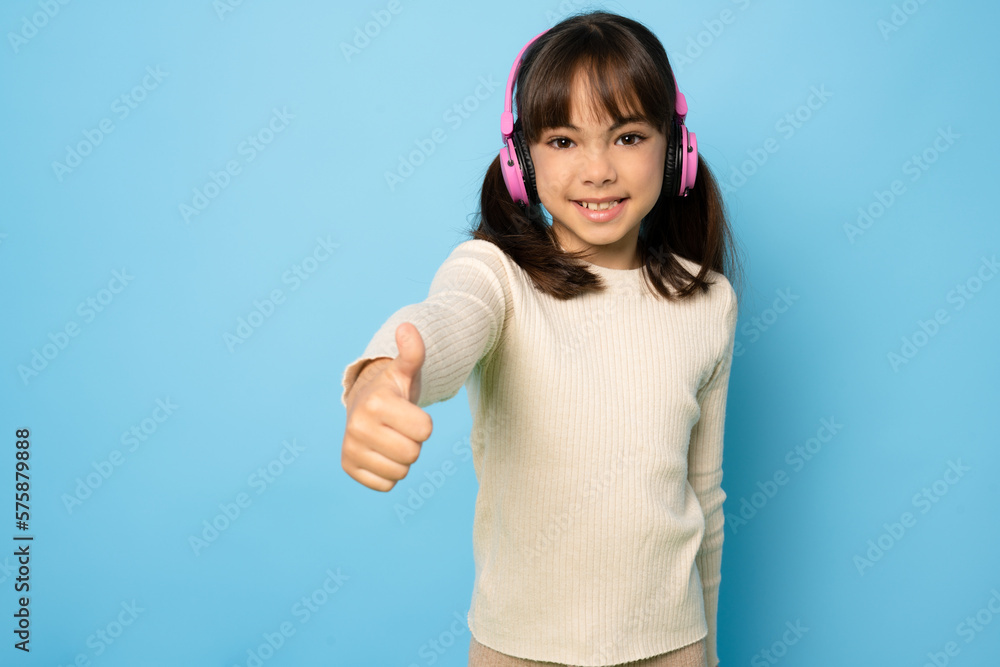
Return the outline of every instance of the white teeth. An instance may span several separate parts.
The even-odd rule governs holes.
[[[606,210],[615,206],[618,204],[619,200],[613,200],[613,201],[601,203],[583,202],[579,202],[582,206],[594,211],[602,210]]]

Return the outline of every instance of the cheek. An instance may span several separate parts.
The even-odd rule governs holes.
[[[634,173],[636,178],[648,183],[655,189],[658,197],[658,191],[662,187],[665,170],[665,165],[663,160],[659,160],[654,156],[636,167]]]
[[[665,147],[660,147],[659,150],[652,151],[647,154],[642,162],[644,167],[650,175],[654,175],[658,174],[662,176],[665,169],[666,152]]]
[[[540,194],[547,193],[557,193],[564,189],[565,178],[565,174],[556,161],[543,158],[538,160],[533,160],[533,164],[535,171],[535,176],[536,186]]]

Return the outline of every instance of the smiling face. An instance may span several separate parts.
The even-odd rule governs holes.
[[[563,249],[570,252],[585,250],[591,254],[586,260],[600,266],[617,269],[640,268],[637,248],[640,223],[659,198],[663,182],[666,151],[666,136],[642,118],[635,108],[624,118],[609,118],[597,105],[585,75],[579,70],[573,80],[569,126],[545,128],[530,149],[539,198],[552,217],[553,230]]]

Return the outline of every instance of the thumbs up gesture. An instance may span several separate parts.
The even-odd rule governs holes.
[[[347,398],[347,417],[342,447],[342,466],[349,476],[365,486],[383,492],[391,490],[400,479],[404,478],[419,455],[422,445],[432,434],[433,424],[430,415],[416,405],[421,389],[421,370],[425,360],[425,346],[417,329],[412,323],[404,322],[397,327],[395,334],[399,355],[394,359],[382,356],[368,363],[359,375]]]

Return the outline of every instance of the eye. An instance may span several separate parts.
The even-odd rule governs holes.
[[[548,143],[548,145],[553,145],[554,148],[560,149],[564,148],[568,148],[572,142],[568,138],[562,137],[557,137],[552,139]]]
[[[633,132],[623,135],[619,139],[620,141],[630,139],[631,137],[631,141],[625,141],[624,144],[626,146],[635,146],[644,141],[646,137],[638,133]]]

